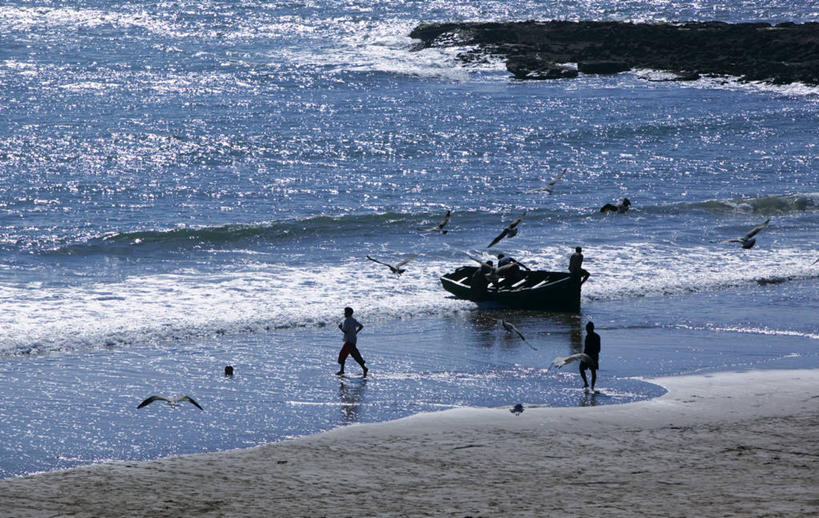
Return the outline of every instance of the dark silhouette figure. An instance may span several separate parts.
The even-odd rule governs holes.
[[[588,280],[590,273],[586,270],[582,268],[582,264],[584,258],[581,247],[576,247],[575,252],[570,258],[568,271],[576,278],[580,279],[580,283],[582,284]]]
[[[356,362],[360,365],[363,371],[363,377],[367,377],[368,369],[365,365],[365,361],[361,355],[357,348],[357,334],[363,329],[363,325],[353,318],[353,309],[349,307],[345,307],[344,312],[345,316],[345,320],[337,326],[344,334],[344,342],[342,348],[339,353],[338,360],[341,369],[335,375],[343,375],[347,356],[351,355]]]
[[[483,300],[486,295],[489,282],[487,276],[493,273],[493,265],[492,261],[487,261],[479,266],[473,274],[470,281],[471,294],[472,300],[477,301]]]
[[[615,212],[621,214],[627,212],[631,204],[630,200],[628,198],[624,198],[622,202],[616,205],[609,203],[605,204],[599,211],[603,213],[611,212]]]
[[[225,378],[226,377],[233,377],[234,375],[234,368],[231,366],[225,366],[224,371]]]
[[[589,384],[585,372],[587,369],[591,370],[591,390],[594,391],[597,377],[596,372],[598,368],[599,356],[601,345],[600,336],[594,330],[594,326],[593,322],[587,322],[586,327],[587,333],[583,352],[591,358],[592,362],[581,361],[579,367],[579,371],[584,383],[584,388],[588,388]]]

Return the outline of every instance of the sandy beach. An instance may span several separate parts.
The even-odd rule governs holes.
[[[419,415],[386,423],[348,426],[322,434],[245,450],[167,458],[148,462],[117,462],[0,481],[0,515],[9,517],[76,516],[543,516],[559,513],[570,516],[816,516],[819,503],[819,370],[780,370],[659,378],[650,380],[669,389],[661,398],[623,405],[569,408],[541,408],[528,405],[519,417],[504,409],[460,409]]]

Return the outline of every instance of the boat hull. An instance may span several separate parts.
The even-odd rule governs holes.
[[[486,290],[474,289],[471,285],[472,278],[478,267],[465,266],[441,277],[442,287],[459,299],[468,300],[481,304],[489,304],[522,309],[536,309],[569,312],[580,312],[580,279],[566,272],[533,271],[520,273],[520,276],[499,279],[497,286],[490,284]]]

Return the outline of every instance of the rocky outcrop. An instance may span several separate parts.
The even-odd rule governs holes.
[[[547,79],[571,77],[579,72],[587,74],[612,74],[635,68],[647,68],[673,72],[681,79],[697,78],[701,75],[726,75],[737,76],[746,81],[759,80],[782,84],[796,82],[819,85],[819,23],[769,25],[765,23],[730,24],[719,22],[641,23],[591,21],[576,22],[545,21],[478,23],[473,22],[421,24],[409,34],[420,41],[416,48],[437,47],[469,47],[460,56],[464,61],[473,62],[491,54],[506,58],[507,68],[518,79]],[[577,63],[577,69],[560,66],[567,63]]]

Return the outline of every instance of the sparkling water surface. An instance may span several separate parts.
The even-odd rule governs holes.
[[[148,459],[164,455],[240,447],[322,431],[348,423],[378,421],[456,406],[576,405],[621,403],[658,396],[663,390],[638,378],[732,369],[817,367],[819,185],[817,154],[819,89],[803,85],[773,86],[712,77],[689,83],[645,81],[662,74],[648,70],[562,81],[514,82],[499,61],[466,66],[456,60],[458,49],[413,51],[409,31],[422,21],[571,19],[809,22],[819,19],[816,2],[707,1],[703,2],[438,2],[84,1],[11,1],[0,6],[0,459],[0,477],[111,460]],[[479,310],[444,293],[437,278],[481,253],[502,227],[525,212],[519,235],[495,246],[533,267],[563,271],[575,246],[582,246],[592,278],[584,285],[582,315]],[[578,350],[588,320],[595,320],[602,337],[601,396],[580,392],[575,368],[548,369],[552,359]],[[332,377],[340,337],[335,327],[346,304],[366,326],[360,348],[373,367],[372,379]],[[205,407],[157,405],[135,409],[151,393],[190,394]],[[367,254],[392,262],[419,252],[400,279],[363,257]],[[724,242],[771,218],[751,251]],[[626,215],[600,215],[599,206],[628,197],[634,206]],[[438,223],[447,209],[454,211],[447,236],[418,230]],[[497,326],[501,317],[517,324],[536,351]],[[567,169],[553,194],[527,193]],[[228,363],[238,370],[231,380],[221,375]]]

